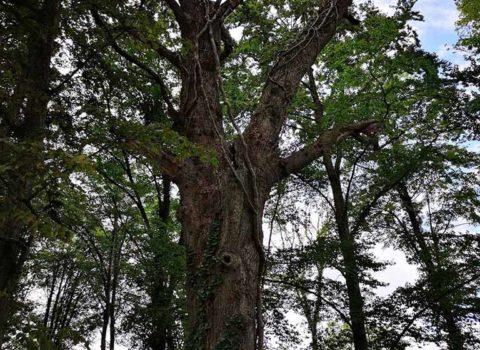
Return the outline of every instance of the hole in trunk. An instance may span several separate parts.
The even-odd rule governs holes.
[[[222,261],[224,264],[224,265],[228,266],[232,264],[233,259],[231,255],[227,253],[224,253],[222,256]]]

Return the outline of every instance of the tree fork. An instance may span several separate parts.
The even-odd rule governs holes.
[[[181,73],[182,81],[178,117],[175,121],[175,130],[206,151],[216,153],[217,165],[203,164],[195,159],[184,160],[177,170],[164,165],[163,171],[172,178],[179,188],[181,200],[178,216],[182,226],[188,261],[187,306],[189,317],[189,349],[229,349],[250,350],[262,347],[261,302],[261,282],[263,253],[261,223],[264,206],[273,185],[290,174],[299,171],[335,144],[346,137],[358,135],[376,122],[370,121],[328,130],[321,134],[316,142],[284,158],[280,157],[278,146],[280,132],[286,120],[287,111],[303,76],[307,73],[320,51],[333,37],[338,21],[342,18],[350,4],[351,0],[334,0],[321,2],[316,16],[292,45],[281,53],[265,84],[260,101],[245,132],[241,133],[237,128],[237,140],[232,143],[236,154],[231,153],[231,146],[225,139],[221,101],[222,97],[229,107],[221,82],[220,73],[223,56],[217,51],[225,37],[224,20],[242,1],[213,2],[199,0],[193,1],[168,2],[179,23],[183,40],[189,44],[182,60],[184,69]],[[227,339],[238,339],[234,342]]]

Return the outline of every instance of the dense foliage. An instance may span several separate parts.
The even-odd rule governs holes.
[[[413,0],[399,0],[391,16],[383,13],[368,0],[350,7],[349,12],[335,19],[328,1],[199,1],[206,10],[207,25],[193,30],[181,10],[189,8],[190,1],[146,1],[0,0],[0,317],[0,349],[113,349],[120,344],[130,349],[172,350],[177,349],[245,349],[243,338],[249,331],[243,311],[220,318],[221,331],[211,330],[225,306],[214,302],[224,290],[225,304],[246,303],[238,294],[249,294],[257,349],[414,349],[429,343],[447,349],[476,349],[480,341],[480,212],[479,103],[479,1],[458,0],[460,47],[469,65],[462,69],[423,50],[411,22],[423,20]],[[332,37],[300,77],[298,88],[289,86],[290,70],[295,71],[299,52],[330,30]],[[257,162],[263,148],[273,143],[283,169],[268,189],[256,176],[271,165]],[[380,277],[400,262],[416,271],[405,284],[389,287]],[[192,186],[184,177],[204,179],[206,172],[226,197]],[[264,241],[239,247],[240,254],[225,242],[229,236],[236,246],[244,231]],[[257,264],[253,292],[243,286],[251,267],[240,264],[247,256]],[[272,97],[283,93],[284,123],[270,122],[283,113],[276,100],[264,98],[272,91]],[[265,126],[278,132],[260,140],[256,139]],[[209,11],[224,11],[222,22],[217,24]],[[209,112],[198,122],[193,111],[201,107]],[[245,196],[237,207],[223,198]],[[256,118],[267,110],[271,114],[255,125]],[[206,230],[198,237],[191,234],[196,226]],[[212,211],[213,220],[197,214]],[[214,56],[202,55],[214,46]],[[208,197],[203,203],[190,199]],[[192,30],[198,42],[188,38]]]

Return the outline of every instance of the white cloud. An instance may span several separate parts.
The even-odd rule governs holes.
[[[375,278],[383,282],[388,283],[388,285],[384,287],[380,287],[375,290],[378,296],[386,296],[392,292],[398,287],[403,286],[407,283],[413,283],[418,277],[418,271],[416,267],[407,262],[405,254],[398,250],[389,247],[386,248],[379,244],[374,247],[374,254],[378,259],[392,262],[393,264],[381,271],[374,273]]]
[[[422,30],[431,30],[449,32],[455,31],[455,24],[458,19],[458,12],[453,0],[419,0],[415,5],[414,9],[420,12],[424,17],[425,21],[423,22],[416,22],[414,25]]]
[[[381,11],[389,15],[392,15],[394,12],[394,8],[396,4],[396,1],[392,0],[375,0],[374,3]]]

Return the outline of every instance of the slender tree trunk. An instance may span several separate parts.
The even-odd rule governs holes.
[[[149,350],[174,350],[173,344],[169,344],[175,321],[172,316],[170,310],[173,300],[173,294],[176,282],[174,277],[167,275],[163,261],[163,256],[156,254],[153,258],[153,268],[147,270],[149,279],[153,281],[153,286],[148,290],[151,303],[150,307],[153,311],[153,315],[152,322],[153,326],[148,341]],[[157,216],[164,225],[159,234],[167,234],[166,228],[170,220],[171,186],[171,180],[166,176],[161,176],[161,184],[155,176],[156,191],[158,203],[158,209]]]
[[[415,246],[413,247],[423,265],[426,274],[433,293],[441,293],[448,288],[450,281],[445,280],[444,273],[440,272],[443,267],[438,263],[438,259],[434,259],[437,248],[432,248],[425,238],[425,233],[422,228],[421,219],[419,211],[416,207],[413,199],[409,193],[406,185],[402,183],[398,187],[398,194],[404,209],[408,216],[412,230],[412,236],[407,238]],[[445,330],[447,333],[447,345],[449,350],[459,350],[464,349],[464,345],[465,339],[454,315],[454,306],[449,295],[447,295],[441,300],[432,306],[433,311],[441,315],[444,321]],[[429,234],[435,235],[434,231]],[[432,298],[437,298],[433,294]]]
[[[169,333],[173,330],[175,320],[171,314],[171,310],[173,298],[174,284],[170,276],[169,286],[166,280],[166,275],[158,270],[156,274],[152,273],[150,276],[155,279],[154,284],[149,292],[151,300],[150,308],[153,310],[153,316],[152,321],[153,325],[151,334],[149,335],[148,344],[151,350],[174,350],[174,348],[168,344]],[[158,262],[155,267],[155,270],[159,269],[163,270],[163,266]],[[160,262],[160,258],[155,260]]]
[[[318,331],[318,329],[320,318],[320,313],[322,305],[323,281],[323,269],[317,265],[317,274],[315,292],[315,298],[314,302],[312,306],[310,305],[310,301],[307,297],[304,291],[299,291],[298,295],[303,312],[304,315],[307,321],[308,328],[310,332],[311,338],[311,346],[312,350],[322,350],[321,341],[321,336]]]
[[[110,321],[110,336],[109,349],[114,350],[115,344],[115,313],[117,294],[117,289],[119,269],[118,265],[119,261],[120,250],[114,261],[114,277],[112,282],[112,286],[111,301],[110,306],[108,309]]]
[[[365,325],[364,304],[360,286],[359,270],[357,264],[354,236],[351,234],[349,226],[346,203],[341,185],[339,172],[337,168],[332,162],[332,156],[326,152],[323,158],[329,179],[334,199],[335,214],[336,222],[340,240],[340,248],[343,258],[349,305],[349,310],[355,350],[368,350],[368,344]]]
[[[109,303],[107,303],[103,311],[102,323],[101,340],[100,348],[101,350],[105,350],[107,349],[106,345],[107,335],[107,331],[109,324]]]
[[[114,350],[115,344],[115,305],[112,303],[109,309],[110,317],[110,327],[109,331],[110,331],[109,350]]]
[[[349,235],[342,234],[340,235],[341,245],[341,251],[344,263],[346,281],[349,305],[349,310],[352,326],[352,330],[355,350],[364,350],[368,349],[368,344],[365,326],[364,304],[361,292],[358,271],[358,267],[356,262],[355,243],[353,237]]]
[[[464,350],[464,342],[465,340],[460,328],[457,323],[453,314],[450,309],[444,309],[443,316],[445,320],[446,325],[446,329],[448,336],[447,344],[449,350]]]
[[[5,236],[0,238],[0,350],[2,347],[3,341],[8,329],[11,316],[15,310],[15,301],[14,297],[17,287],[18,280],[20,276],[22,267],[27,257],[30,245],[30,242],[22,243],[18,241],[10,240]]]
[[[52,276],[47,277],[47,284],[46,282],[47,287],[50,287],[47,300],[46,308],[44,316],[43,323],[44,327],[47,327],[49,318],[50,318],[50,312],[52,304],[53,297],[55,289],[58,272],[58,269],[56,265],[54,265],[52,271]],[[49,282],[48,284],[50,278],[52,279],[50,284]]]

